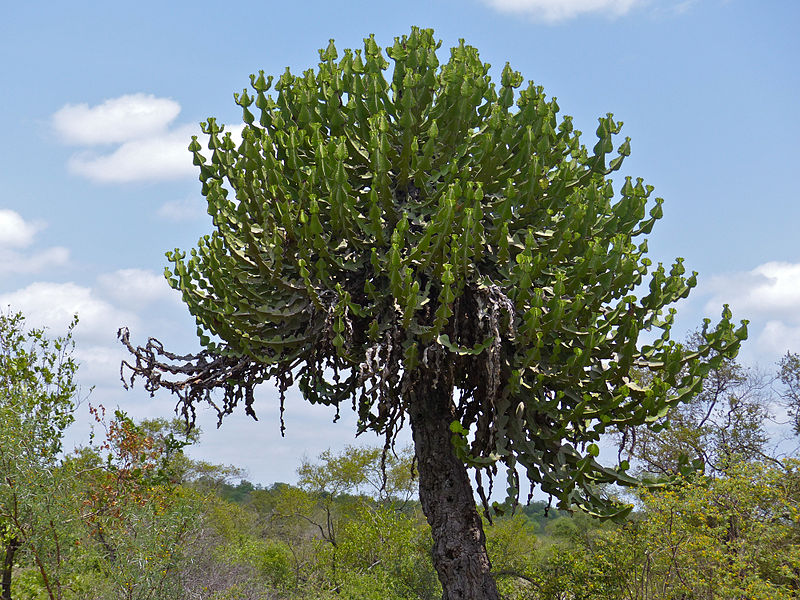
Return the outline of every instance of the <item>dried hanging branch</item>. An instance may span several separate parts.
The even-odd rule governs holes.
[[[196,406],[203,401],[216,410],[220,424],[225,415],[230,414],[244,397],[246,413],[255,418],[253,389],[268,378],[268,368],[246,358],[213,354],[207,350],[193,355],[178,355],[165,350],[161,342],[151,336],[144,346],[132,346],[128,327],[118,330],[118,339],[129,351],[135,360],[132,364],[126,360],[121,363],[120,376],[125,389],[129,389],[137,378],[144,380],[144,388],[153,396],[161,387],[179,397],[175,410],[185,418],[188,427],[194,426],[196,417]],[[214,402],[211,395],[213,390],[223,390],[224,396],[221,406]]]

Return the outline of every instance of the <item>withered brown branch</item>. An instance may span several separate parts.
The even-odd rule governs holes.
[[[205,350],[197,354],[180,355],[167,351],[158,339],[150,337],[144,346],[133,346],[128,328],[124,327],[118,330],[118,338],[135,359],[133,363],[123,359],[120,368],[120,377],[125,389],[130,389],[137,378],[144,380],[144,387],[153,397],[158,389],[164,389],[177,396],[176,412],[184,418],[189,429],[194,426],[196,419],[196,404],[202,400],[207,403],[217,412],[219,425],[225,415],[231,414],[240,401],[244,399],[246,413],[257,420],[254,405],[254,387],[270,378],[274,365],[264,365],[246,357],[215,354]],[[281,415],[285,391],[292,385],[292,377],[275,377],[281,394]],[[223,397],[221,406],[212,399],[211,392],[217,389],[222,390]],[[285,430],[281,417],[281,432]]]

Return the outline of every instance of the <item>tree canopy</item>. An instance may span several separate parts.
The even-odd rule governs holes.
[[[715,330],[704,327],[701,347],[688,354],[668,338],[675,309],[662,310],[687,294],[696,282],[696,272],[687,277],[682,262],[651,268],[645,238],[662,213],[660,197],[652,201],[652,187],[626,177],[616,200],[611,177],[631,150],[629,138],[620,143],[614,158],[614,137],[623,125],[610,115],[600,118],[593,150],[586,149],[570,117],[558,118],[559,106],[537,86],[506,65],[497,87],[475,49],[462,42],[441,65],[432,31],[415,29],[385,51],[394,64],[387,81],[389,64],[372,36],[362,50],[337,52],[333,43],[320,52],[320,66],[295,76],[287,70],[275,84],[276,97],[268,94],[273,79],[262,72],[251,78],[252,90],[235,95],[246,124],[238,147],[213,117],[205,123],[210,161],[195,137],[190,146],[215,228],[188,254],[177,249],[168,256],[174,267],[167,275],[195,317],[205,352],[199,362],[181,366],[189,385],[174,388],[187,412],[215,386],[225,391],[219,414],[229,414],[240,400],[253,416],[254,386],[271,378],[283,392],[296,381],[308,401],[337,406],[352,399],[362,428],[393,435],[403,421],[403,394],[418,364],[442,356],[454,369],[459,423],[477,434],[463,456],[476,464],[520,462],[530,478],[567,503],[592,504],[589,483],[625,477],[596,463],[596,440],[609,428],[654,420],[666,407],[697,392],[708,365],[706,355],[734,352],[745,329],[734,332],[727,309]],[[631,366],[648,368],[655,374],[645,387],[631,379]],[[662,330],[654,341],[640,346],[640,331]],[[639,301],[632,293],[650,273],[647,291]]]

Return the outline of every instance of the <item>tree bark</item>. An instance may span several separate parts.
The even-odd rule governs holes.
[[[11,593],[12,573],[14,561],[14,557],[20,544],[16,537],[11,536],[7,541],[5,545],[5,550],[2,571],[2,580],[0,584],[0,600],[11,600]]]
[[[443,588],[443,600],[499,600],[499,594],[494,580],[490,573],[490,563],[486,549],[484,534],[466,467],[455,454],[451,441],[450,423],[455,419],[451,387],[438,380],[433,371],[420,366],[417,382],[407,396],[407,408],[411,424],[419,475],[420,502],[432,530],[433,540],[433,562]]]

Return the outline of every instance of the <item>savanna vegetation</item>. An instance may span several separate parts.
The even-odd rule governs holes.
[[[209,464],[189,459],[184,450],[198,440],[198,431],[186,436],[184,421],[146,420],[137,424],[120,411],[109,414],[100,406],[89,408],[95,422],[93,437],[72,451],[62,451],[63,432],[77,411],[71,336],[49,339],[42,330],[27,330],[22,315],[0,315],[0,411],[0,515],[3,600],[221,599],[240,600],[327,598],[440,599],[443,592],[432,561],[433,539],[416,494],[416,473],[411,449],[383,456],[382,448],[356,446],[300,462],[295,484],[253,485],[235,467]],[[764,428],[769,408],[796,414],[797,405],[787,382],[795,381],[798,355],[787,355],[775,380],[728,362],[712,372],[701,394],[663,417],[660,432],[630,430],[618,440],[621,451],[643,472],[678,475],[685,460],[703,460],[706,474],[680,475],[669,486],[640,488],[621,497],[619,488],[607,488],[607,495],[636,505],[623,523],[595,519],[581,511],[559,510],[540,500],[514,508],[508,503],[495,505],[492,522],[483,521],[492,572],[502,598],[535,600],[788,599],[800,595],[800,459],[777,455]]]

